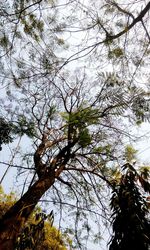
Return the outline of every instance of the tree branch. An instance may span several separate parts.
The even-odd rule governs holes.
[[[140,13],[137,17],[137,18],[134,19],[133,22],[122,31],[115,35],[109,35],[106,39],[106,41],[111,40],[117,39],[118,38],[127,32],[136,24],[140,21],[142,21],[142,19],[149,10],[150,8],[150,2],[148,2],[148,3],[145,7]]]
[[[64,168],[64,170],[71,171],[75,171],[87,173],[91,173],[91,174],[95,175],[107,183],[109,187],[110,186],[113,190],[114,188],[111,182],[105,177],[93,171],[97,168],[95,168],[92,170],[85,169],[81,168],[69,167],[66,168]]]

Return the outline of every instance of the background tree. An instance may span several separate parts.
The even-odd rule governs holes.
[[[109,249],[111,250],[116,249],[114,250],[137,249],[142,249],[148,250],[150,245],[150,224],[148,216],[148,205],[145,198],[141,192],[143,188],[145,192],[150,192],[150,186],[147,180],[148,176],[147,168],[143,169],[145,174],[139,175],[132,165],[127,164],[122,168],[125,170],[125,174],[121,174],[120,182],[115,185],[112,193],[111,204],[112,213],[113,219],[112,226],[113,224],[113,234],[111,239],[111,243]],[[140,182],[142,186],[139,186]]]

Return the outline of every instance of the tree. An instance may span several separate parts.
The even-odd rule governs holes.
[[[75,220],[75,234],[79,248],[81,244],[79,238],[79,223],[83,233],[80,237],[87,235],[86,241],[91,232],[89,220],[89,214],[101,215],[101,209],[107,216],[102,199],[102,194],[106,189],[106,184],[111,185],[112,164],[120,158],[123,139],[128,134],[124,126],[124,121],[128,117],[130,121],[138,124],[149,119],[149,91],[136,84],[136,74],[139,69],[144,72],[142,65],[147,60],[149,41],[147,16],[149,9],[149,2],[144,3],[138,14],[134,9],[137,5],[133,4],[131,10],[128,2],[123,10],[121,3],[106,1],[91,1],[85,6],[82,2],[70,1],[65,3],[49,1],[10,1],[6,6],[6,2],[2,4],[1,27],[1,77],[4,88],[4,96],[1,100],[1,116],[5,124],[10,124],[11,129],[8,133],[14,141],[18,137],[26,139],[25,135],[31,138],[29,146],[20,148],[15,154],[19,153],[19,164],[15,163],[14,157],[12,162],[7,161],[3,163],[11,167],[18,168],[19,173],[23,170],[29,173],[28,178],[24,183],[23,195],[1,219],[1,245],[10,244],[9,250],[20,233],[21,228],[45,193],[50,190],[50,201],[55,205],[59,204],[61,211],[65,212],[68,206]],[[136,38],[138,42],[133,54],[132,45]],[[67,33],[77,35],[68,40]],[[79,44],[75,40],[80,37]],[[7,226],[11,224],[13,231]],[[80,217],[85,218],[80,223]],[[111,70],[108,73],[108,65]],[[9,141],[1,141],[5,144]]]
[[[24,227],[21,232],[17,239],[15,246],[15,250],[34,249],[50,249],[67,250],[66,246],[71,246],[71,241],[68,237],[67,235],[63,234],[53,226],[53,212],[52,212],[48,215],[41,211],[42,210],[38,207],[37,207],[30,216]],[[7,195],[3,193],[2,187],[0,190],[0,196],[1,200],[0,205],[0,217],[2,217],[5,212],[16,202],[16,198],[14,193],[11,193]]]
[[[148,219],[148,205],[141,192],[142,187],[146,192],[150,192],[150,186],[148,182],[142,177],[148,177],[148,175],[142,175],[144,174],[139,175],[132,165],[127,164],[122,168],[127,172],[121,176],[119,183],[115,185],[112,193],[111,204],[112,213],[113,219],[112,226],[113,224],[113,234],[111,239],[111,243],[109,249],[112,250],[139,249],[148,250],[150,245],[150,223]],[[141,189],[138,184],[138,180],[142,184]],[[145,173],[148,173],[145,168]]]

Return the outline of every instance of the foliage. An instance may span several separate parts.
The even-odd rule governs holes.
[[[34,122],[30,121],[27,120],[25,116],[22,115],[18,117],[18,122],[17,120],[16,124],[11,123],[13,124],[11,124],[12,132],[13,133],[18,135],[21,136],[25,134],[29,137],[31,137],[31,138],[35,136],[35,133]]]
[[[7,195],[8,194],[5,194],[2,188],[2,186],[0,186],[0,218],[4,215],[7,210],[16,202],[16,199],[15,194],[11,192],[11,193]]]
[[[136,156],[137,150],[134,149],[131,145],[127,145],[125,149],[125,154],[124,152],[125,158],[126,161],[131,163],[132,161],[136,159]]]
[[[15,135],[20,136],[22,136],[26,134],[29,137],[33,137],[35,134],[34,123],[31,121],[27,121],[25,117],[23,116],[19,116],[18,119],[17,123],[16,121],[15,123],[6,121],[4,118],[0,117],[0,150],[2,150],[1,144],[7,144],[13,141]]]
[[[22,230],[21,234],[19,234],[17,240],[15,248],[17,250],[32,249],[36,249],[40,250],[45,249],[50,250],[54,249],[61,250],[65,250],[70,249],[66,246],[71,247],[71,241],[67,235],[68,234],[63,234],[57,229],[53,226],[53,222],[54,218],[53,215],[53,211],[48,215],[41,211],[42,210],[38,207],[37,207],[30,216],[23,229]],[[3,191],[1,186],[0,189],[0,200],[1,198],[0,207],[0,219],[6,211],[16,202],[16,198],[14,193],[6,194]]]
[[[139,249],[148,250],[150,245],[150,222],[148,218],[148,205],[146,201],[141,192],[142,187],[146,192],[150,192],[150,186],[147,181],[137,174],[136,170],[129,164],[126,164],[124,168],[126,172],[121,176],[120,181],[114,188],[112,192],[111,205],[112,215],[113,219],[112,223],[113,229],[113,234],[110,245],[109,249],[112,250]],[[148,189],[145,189],[143,183],[147,183]],[[142,186],[140,189],[137,180],[141,182]]]
[[[33,213],[29,219],[29,222],[27,222],[21,233],[18,237],[17,242],[15,248],[16,250],[31,249],[35,248],[39,250],[46,249],[50,249],[67,250],[66,245],[68,246],[71,245],[71,240],[66,236],[68,235],[63,234],[53,226],[52,227],[52,222],[53,222],[51,218],[52,217],[52,213],[50,214],[50,218],[47,217],[45,213],[37,211]]]
[[[83,148],[91,144],[92,138],[90,134],[89,128],[87,128],[91,125],[94,125],[98,123],[99,118],[98,109],[93,109],[92,107],[88,107],[80,106],[77,111],[72,112],[68,114],[67,112],[61,114],[63,119],[64,118],[67,121],[68,125],[68,130],[67,132],[71,140],[77,139],[79,145]]]
[[[12,141],[12,137],[10,135],[11,128],[10,124],[6,122],[3,118],[0,118],[0,150],[2,150],[1,144],[2,145],[4,143],[8,143]]]

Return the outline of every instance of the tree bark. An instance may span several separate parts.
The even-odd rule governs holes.
[[[42,156],[47,148],[51,147],[55,142],[52,143],[48,141],[44,134],[42,140],[42,142],[38,147],[34,155],[34,160],[36,172],[39,176],[39,180],[34,183],[28,190],[5,214],[0,221],[0,250],[14,250],[14,245],[18,236],[22,228],[30,215],[33,211],[38,202],[42,196],[54,183],[56,177],[57,179],[64,169],[65,166],[71,157],[70,150],[76,143],[77,139],[72,142],[68,143],[68,145],[63,148],[53,160],[50,166],[45,166],[42,161]]]
[[[0,250],[12,250],[14,249],[14,245],[18,235],[19,234],[22,227],[27,220],[30,214],[31,214],[35,207],[38,202],[44,193],[52,186],[55,181],[56,174],[54,170],[46,176],[39,180],[35,182],[21,198],[21,199],[16,202],[6,213],[2,218],[0,221]],[[58,176],[61,172],[61,170],[58,174]]]

